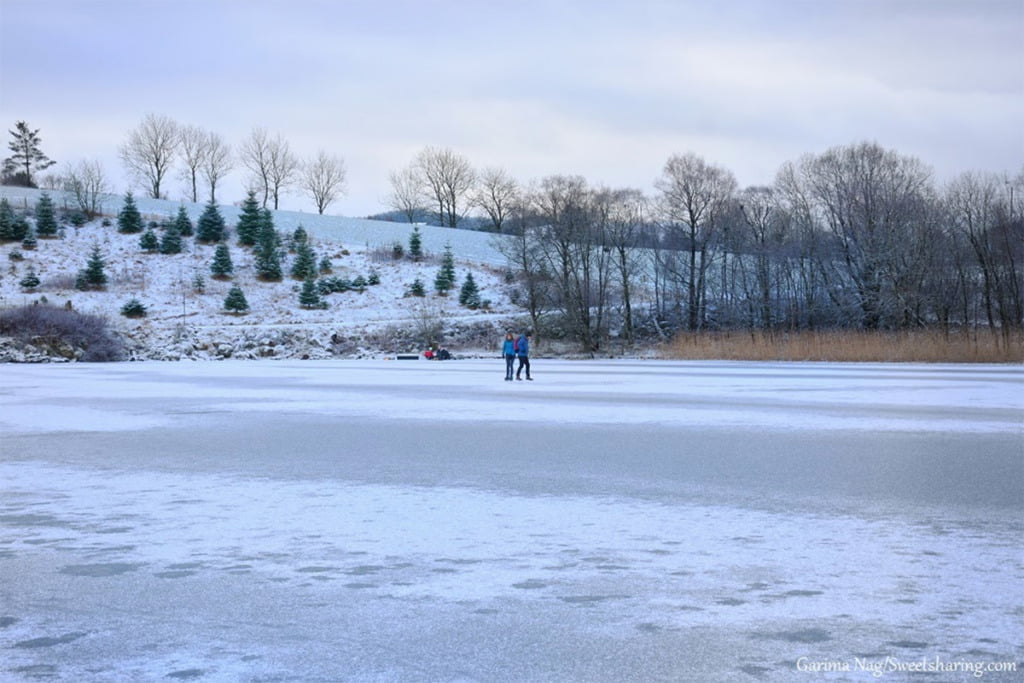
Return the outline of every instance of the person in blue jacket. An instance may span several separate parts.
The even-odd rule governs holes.
[[[502,348],[502,354],[506,364],[506,372],[505,381],[513,381],[513,368],[516,356],[515,347],[516,345],[512,331],[508,331],[505,336]]]
[[[516,342],[516,354],[519,359],[519,363],[516,372],[516,380],[522,380],[521,373],[525,367],[526,380],[532,381],[530,374],[529,351],[529,341],[532,336],[531,331],[524,331]]]

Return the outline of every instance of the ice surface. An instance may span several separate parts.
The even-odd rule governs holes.
[[[536,382],[504,383],[502,361],[487,362],[293,362],[15,366],[0,367],[0,678],[84,680],[665,680],[816,680],[796,670],[799,657],[842,662],[928,659],[1013,662],[1024,659],[1024,555],[1020,547],[1024,484],[1020,367],[972,366],[534,361]],[[834,680],[878,680],[867,671],[853,671]],[[991,672],[982,680],[1015,680]]]

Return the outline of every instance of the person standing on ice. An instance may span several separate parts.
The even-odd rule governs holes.
[[[532,381],[530,374],[529,351],[529,341],[532,336],[531,331],[524,331],[515,343],[516,354],[519,359],[519,363],[516,372],[516,380],[522,380],[521,374],[524,368],[526,372],[526,380]]]
[[[506,365],[506,372],[505,381],[513,381],[513,369],[516,356],[515,347],[516,345],[513,333],[508,331],[503,342],[502,352]]]

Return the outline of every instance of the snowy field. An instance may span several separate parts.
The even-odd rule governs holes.
[[[535,382],[504,383],[502,361],[311,361],[1,366],[0,385],[0,680],[421,681],[565,681],[1020,680],[1020,674],[981,670],[1024,661],[1024,369],[1008,366],[631,362],[534,361]],[[898,670],[929,666],[940,670],[923,675]]]

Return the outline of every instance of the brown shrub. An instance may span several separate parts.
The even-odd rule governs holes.
[[[938,330],[922,330],[891,332],[877,332],[842,330],[784,332],[747,331],[679,333],[662,348],[663,357],[673,359],[720,360],[878,362],[1024,363],[1024,342],[1018,334],[1008,341],[1003,336],[981,331],[961,331],[948,333]]]

